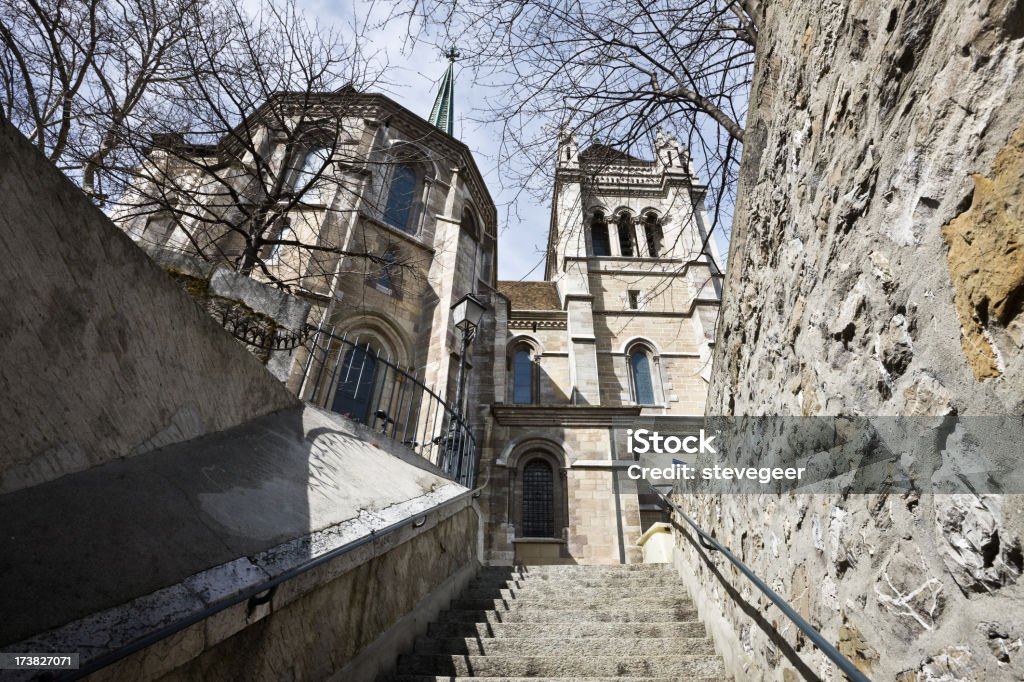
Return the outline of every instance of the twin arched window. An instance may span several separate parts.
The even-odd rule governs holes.
[[[638,345],[633,347],[628,354],[629,371],[633,401],[639,405],[656,405],[652,366],[653,355],[647,347]]]
[[[624,257],[641,257],[641,247],[637,237],[637,227],[631,214],[623,210],[615,224],[618,250],[618,255]],[[608,223],[602,211],[595,211],[590,227],[592,255],[600,257],[613,255],[611,247],[612,242]],[[647,212],[642,222],[648,257],[661,257],[663,249],[663,230],[655,212]]]
[[[663,247],[663,231],[656,215],[652,212],[648,212],[645,217],[643,224],[645,237],[650,257],[656,258],[660,257]]]
[[[611,249],[608,225],[602,212],[596,211],[591,223],[591,230],[592,252],[594,256],[611,256]]]

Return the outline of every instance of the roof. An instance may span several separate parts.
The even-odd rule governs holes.
[[[497,290],[509,299],[512,310],[561,310],[558,294],[554,283],[546,281],[497,281]]]
[[[594,143],[588,147],[579,154],[580,159],[585,162],[620,163],[652,163],[650,162],[633,156],[627,153],[605,144],[599,143]]]

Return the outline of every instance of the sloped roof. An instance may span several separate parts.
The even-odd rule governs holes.
[[[498,291],[509,299],[512,310],[562,310],[554,282],[540,281],[497,281]]]
[[[627,153],[605,144],[599,143],[594,143],[588,147],[579,154],[581,160],[586,162],[621,163],[650,163],[650,162],[633,156]]]

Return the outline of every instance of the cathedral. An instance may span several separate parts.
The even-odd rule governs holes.
[[[310,98],[284,93],[245,122],[246,144],[236,144],[234,186],[251,187],[250,174],[271,177],[249,215],[214,191],[188,193],[180,188],[224,184],[222,169],[215,183],[196,176],[197,159],[216,158],[220,170],[232,144],[189,145],[179,138],[156,140],[146,162],[149,181],[131,188],[113,219],[142,246],[180,252],[207,261],[244,262],[247,253],[258,256],[245,272],[258,281],[289,284],[288,291],[309,304],[308,338],[289,352],[282,378],[299,397],[397,439],[466,485],[481,487],[483,558],[492,565],[570,563],[634,563],[642,560],[637,542],[647,528],[666,517],[656,500],[621,486],[622,474],[633,459],[616,436],[615,427],[646,416],[702,417],[722,280],[700,184],[687,151],[672,137],[659,133],[647,160],[597,142],[582,147],[567,131],[558,138],[543,281],[498,281],[497,210],[469,148],[453,136],[454,86],[450,63],[428,120],[384,96],[347,89]],[[169,195],[168,187],[198,206],[171,219],[167,206],[153,199]],[[257,215],[271,228],[253,240],[238,225],[251,225]]]

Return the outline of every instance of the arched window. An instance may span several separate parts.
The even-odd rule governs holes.
[[[460,224],[460,229],[467,234],[474,240],[478,240],[477,224],[471,212],[468,208],[464,208]]]
[[[554,475],[551,465],[545,460],[537,458],[526,463],[522,472],[521,535],[525,537],[555,537]]]
[[[320,195],[319,190],[313,183],[324,175],[331,156],[331,150],[323,146],[315,146],[308,149],[304,155],[302,164],[298,171],[292,184],[293,191],[297,193],[304,193],[311,199],[318,199]]]
[[[620,255],[626,257],[634,257],[636,254],[636,238],[634,226],[632,218],[628,213],[623,213],[618,222],[618,234],[620,250]]]
[[[485,236],[482,242],[480,252],[480,259],[478,279],[488,284],[493,286],[492,275],[493,277],[493,262],[494,258],[493,243],[493,239],[489,236]]]
[[[599,211],[594,214],[591,226],[592,252],[594,256],[608,256],[611,254],[609,233],[608,226],[603,214]]]
[[[345,353],[331,409],[335,412],[347,415],[354,419],[363,423],[369,423],[371,402],[376,380],[376,358],[366,344],[349,348]]]
[[[534,400],[534,367],[533,352],[529,345],[524,343],[517,346],[512,357],[512,382],[513,386],[512,397],[513,404],[532,404]]]
[[[652,212],[645,215],[644,226],[644,231],[650,257],[660,257],[663,246],[663,231],[655,214]]]
[[[418,176],[416,168],[410,163],[399,163],[394,167],[391,178],[384,215],[385,222],[406,232],[415,233],[415,227],[412,223],[416,189],[418,184]]]
[[[634,402],[639,405],[655,405],[654,387],[651,368],[651,360],[649,351],[642,347],[636,347],[629,354],[629,366]]]

